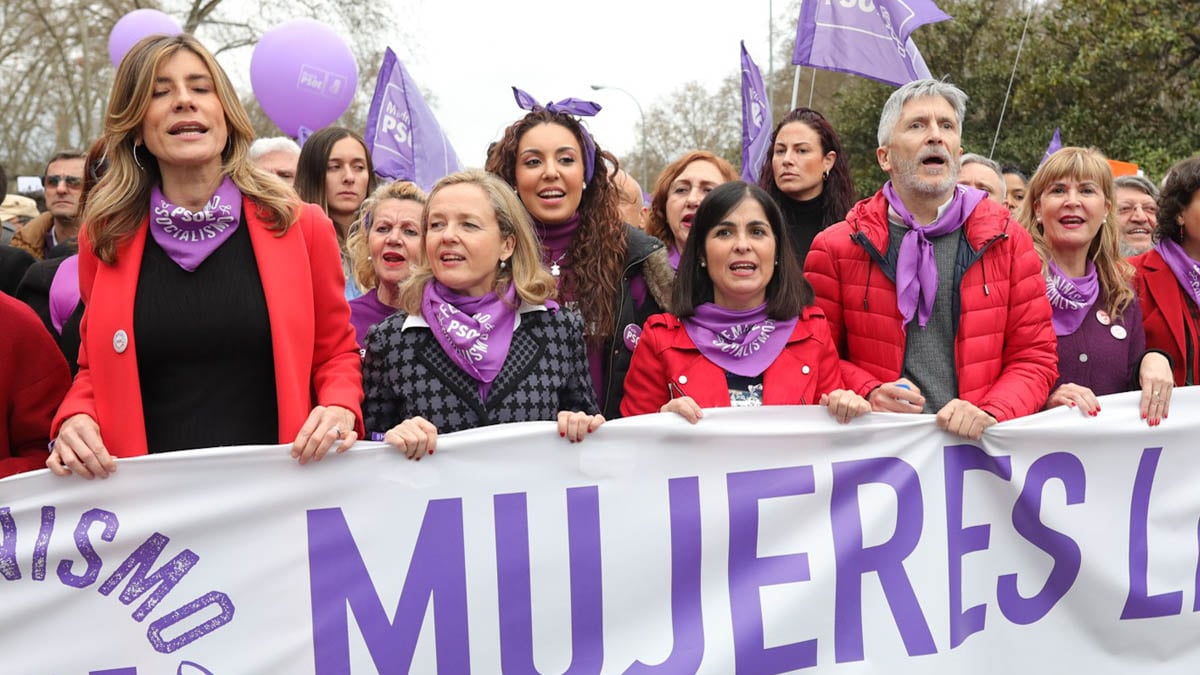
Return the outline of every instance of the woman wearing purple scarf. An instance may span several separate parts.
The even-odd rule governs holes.
[[[573,442],[580,441],[605,421],[598,411],[588,371],[579,315],[549,302],[556,292],[554,279],[541,264],[541,250],[528,218],[512,190],[496,177],[478,170],[451,174],[435,184],[424,211],[423,260],[400,291],[400,311],[368,331],[364,364],[365,420],[372,435],[401,449],[410,459],[434,452],[438,434],[503,423],[557,419],[559,435]]]
[[[1096,397],[1124,391],[1142,390],[1141,417],[1154,427],[1167,416],[1172,388],[1171,363],[1161,351],[1146,351],[1141,309],[1131,286],[1133,269],[1119,254],[1120,235],[1111,171],[1103,156],[1095,150],[1070,147],[1061,149],[1043,163],[1031,180],[1017,218],[1030,232],[1042,260],[1054,330],[1058,338],[1058,378],[1045,407],[1069,406],[1078,408],[1083,415],[1098,416],[1102,409]]]
[[[420,260],[421,219],[427,195],[415,184],[407,181],[395,181],[381,186],[362,205],[362,218],[353,225],[347,241],[348,260],[353,261],[352,275],[360,287],[367,290],[364,294],[350,301],[351,320],[359,347],[364,347],[368,329],[389,316],[399,307],[400,284],[409,277],[413,264]]]
[[[645,228],[645,232],[661,240],[667,246],[669,259],[673,269],[677,268],[682,250],[686,244],[697,208],[706,195],[721,184],[738,179],[737,171],[724,159],[708,151],[696,150],[684,154],[663,169],[656,181]]]
[[[1142,304],[1147,344],[1168,353],[1173,361],[1174,386],[1200,385],[1200,261],[1200,158],[1191,158],[1178,163],[1171,169],[1158,201],[1159,212],[1155,234],[1156,244],[1152,250],[1130,260],[1136,269],[1137,294]]]
[[[517,104],[530,112],[509,127],[489,154],[486,170],[504,179],[517,194],[528,213],[542,246],[542,259],[558,284],[558,299],[582,314],[591,378],[603,413],[610,418],[620,416],[619,405],[631,355],[646,318],[668,306],[674,274],[662,242],[621,221],[619,189],[611,179],[618,160],[597,145],[576,116],[592,116],[601,109],[597,104],[570,98],[543,105],[514,87]]]
[[[701,203],[681,257],[673,304],[677,313],[651,316],[633,357],[621,408],[624,415],[674,411],[695,424],[703,415],[701,409],[713,407],[806,404],[824,404],[841,423],[870,411],[870,404],[858,394],[842,389],[838,354],[823,314],[813,304],[814,295],[791,251],[781,211],[766,192],[757,186],[738,181],[716,187]]]
[[[292,456],[303,462],[321,459],[330,449],[346,450],[360,432],[361,377],[331,222],[316,207],[302,204],[284,183],[251,165],[247,154],[255,132],[232,84],[211,53],[189,34],[148,36],[133,46],[117,68],[102,135],[109,168],[87,198],[79,244],[79,287],[86,309],[82,324],[78,374],[54,421],[55,446],[46,465],[57,474],[104,478],[117,468],[113,458],[227,445],[291,443]]]

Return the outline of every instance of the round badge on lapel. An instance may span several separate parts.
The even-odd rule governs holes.
[[[1095,315],[1098,322],[1106,326],[1110,325],[1111,321],[1111,316],[1104,310],[1102,309],[1097,311]]]
[[[626,326],[623,331],[623,341],[628,350],[633,351],[636,347],[642,333],[642,328],[636,324],[632,323]]]
[[[1110,332],[1113,336],[1115,338],[1119,340],[1124,340],[1127,336],[1127,331],[1123,326],[1119,325],[1112,325],[1110,328]]]
[[[115,332],[113,338],[113,349],[119,354],[124,353],[128,346],[128,336],[125,330],[121,329]]]
[[[810,373],[810,368],[808,365],[804,365],[801,370],[802,373],[806,375]]]

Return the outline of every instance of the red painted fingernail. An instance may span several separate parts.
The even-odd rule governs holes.
[[[1076,406],[1075,402],[1071,401],[1070,403],[1069,401],[1069,405],[1070,407],[1074,407]]]
[[[589,435],[591,433],[593,433],[594,429],[589,428],[588,431]]]
[[[430,455],[434,454],[435,450],[434,449],[430,449],[429,452]]]
[[[1097,413],[1100,412],[1101,408],[1099,405],[1097,405],[1096,410]]]
[[[566,436],[565,432],[560,432],[560,437],[561,437],[565,438]]]
[[[1147,419],[1147,415],[1146,413],[1142,413],[1141,416],[1142,419]]]

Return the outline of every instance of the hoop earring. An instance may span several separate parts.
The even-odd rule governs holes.
[[[135,140],[133,143],[133,158],[135,163],[141,171],[145,171],[144,166],[140,162],[138,158],[138,144]]]

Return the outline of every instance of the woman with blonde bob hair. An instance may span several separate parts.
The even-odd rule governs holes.
[[[87,309],[82,326],[78,376],[57,414],[51,432],[57,439],[46,465],[57,474],[105,477],[117,468],[113,457],[226,445],[292,443],[292,455],[302,462],[320,459],[330,448],[347,449],[360,433],[361,378],[331,223],[317,208],[301,204],[285,185],[248,162],[253,127],[223,69],[193,36],[150,35],[133,46],[117,69],[102,136],[110,167],[86,201],[79,247],[79,288]]]
[[[589,374],[580,315],[550,301],[557,291],[554,277],[542,266],[541,249],[521,202],[501,179],[479,170],[450,174],[433,187],[423,214],[422,259],[400,290],[399,312],[368,331],[364,368],[366,423],[374,438],[387,441],[415,460],[436,450],[437,434],[502,423],[557,419],[559,435],[577,443],[602,424]]]
[[[1097,396],[1138,389],[1142,390],[1141,417],[1154,427],[1167,415],[1172,384],[1171,363],[1162,352],[1146,350],[1141,310],[1132,287],[1133,267],[1119,255],[1120,233],[1111,171],[1103,155],[1093,149],[1070,147],[1059,150],[1043,163],[1030,181],[1018,218],[1031,234],[1042,261],[1055,332],[1058,337],[1059,377],[1045,407],[1076,406],[1085,415],[1096,416],[1101,412]]]
[[[379,187],[361,206],[362,217],[352,225],[347,242],[348,259],[353,261],[352,273],[357,284],[367,292],[350,301],[351,319],[359,346],[364,345],[368,329],[393,313],[399,306],[400,288],[421,256],[420,245],[422,213],[428,197],[414,182],[394,181]]]

